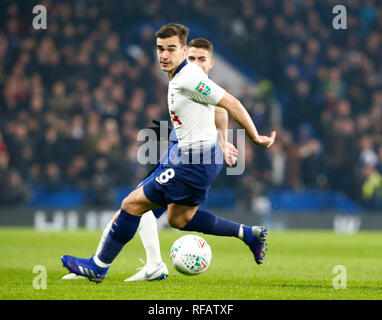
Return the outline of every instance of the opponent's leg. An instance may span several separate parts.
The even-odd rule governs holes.
[[[126,282],[131,281],[143,281],[158,280],[165,279],[168,275],[168,269],[166,265],[162,260],[158,235],[157,220],[152,210],[142,215],[138,230],[139,234],[146,253],[146,263],[142,269],[134,275],[130,277],[125,280]]]
[[[148,266],[159,266],[163,262],[161,256],[159,239],[158,234],[157,218],[155,217],[153,212],[149,211],[142,216],[140,224],[138,230],[143,245],[146,252],[146,262]]]
[[[229,236],[236,237],[244,241],[249,247],[254,255],[255,260],[257,264],[262,264],[265,257],[267,231],[264,227],[258,226],[246,226],[215,215],[206,210],[197,210],[199,207],[191,207],[175,204],[170,204],[168,208],[169,224],[184,231],[193,231],[220,236]]]

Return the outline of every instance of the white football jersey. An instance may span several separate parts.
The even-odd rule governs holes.
[[[217,140],[217,132],[215,124],[215,106],[223,97],[225,90],[212,81],[208,77],[200,67],[193,63],[189,63],[185,60],[177,69],[173,78],[169,83],[168,92],[168,104],[170,116],[178,139],[178,144],[181,149],[198,149],[216,144]]]

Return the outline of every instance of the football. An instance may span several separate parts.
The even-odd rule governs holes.
[[[206,271],[211,263],[212,256],[211,249],[209,245],[206,240],[201,237],[197,235],[192,234],[188,234],[183,236],[179,238],[173,243],[170,254],[170,258],[173,266],[179,272],[186,275],[197,275]]]

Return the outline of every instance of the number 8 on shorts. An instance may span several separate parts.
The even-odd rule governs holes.
[[[167,182],[175,176],[175,170],[172,168],[170,168],[164,171],[158,176],[155,179],[158,183],[163,184],[167,183]]]

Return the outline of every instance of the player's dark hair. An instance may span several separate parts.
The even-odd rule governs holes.
[[[212,56],[213,51],[213,47],[212,43],[208,40],[204,38],[197,38],[192,40],[188,43],[188,47],[192,47],[206,49]]]
[[[185,46],[187,42],[187,40],[189,33],[189,28],[183,25],[174,23],[170,23],[161,27],[156,33],[156,37],[159,38],[163,39],[168,38],[174,36],[178,36],[180,41],[181,46]]]

